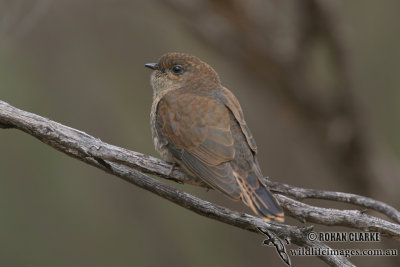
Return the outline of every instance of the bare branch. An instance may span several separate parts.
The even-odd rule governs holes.
[[[257,226],[270,231],[282,238],[288,238],[294,243],[300,246],[329,249],[326,245],[320,242],[312,242],[308,240],[306,235],[309,228],[304,229],[288,225],[276,223],[268,223],[256,217],[246,214],[232,211],[228,209],[197,198],[152,178],[140,172],[152,173],[167,179],[172,178],[187,183],[204,186],[200,181],[186,176],[181,169],[176,168],[172,175],[168,176],[171,165],[158,159],[122,148],[108,144],[83,132],[63,125],[45,118],[16,108],[0,100],[0,124],[5,128],[17,128],[37,138],[43,142],[62,152],[103,170],[162,197],[185,208],[207,217],[253,232],[257,232]],[[276,195],[286,210],[287,214],[301,221],[308,221],[328,225],[335,225],[346,226],[367,231],[376,231],[389,238],[400,239],[400,225],[370,216],[356,210],[342,210],[321,208],[308,205],[281,195]],[[339,192],[337,200],[332,192],[316,191],[276,184],[269,182],[278,191],[291,195],[306,197],[328,198],[332,200],[342,201],[347,197]],[[366,204],[362,201],[353,200],[358,196],[350,194],[353,199],[345,202],[378,207],[386,214],[389,210],[398,217],[398,211],[383,203],[370,199],[361,197],[362,200],[368,199],[372,204]],[[326,255],[319,257],[332,266],[353,266],[344,256]]]
[[[323,190],[307,189],[296,187],[286,184],[271,181],[266,178],[266,182],[272,191],[286,195],[291,196],[299,200],[308,198],[319,199],[331,200],[341,202],[353,204],[370,209],[376,210],[387,216],[396,222],[400,224],[400,212],[394,208],[387,204],[370,198],[354,194],[348,193],[328,191]]]
[[[379,232],[384,236],[394,239],[400,239],[400,225],[388,222],[382,219],[367,215],[363,211],[355,210],[342,210],[327,208],[322,208],[313,206],[293,200],[287,197],[280,195],[276,195],[281,204],[285,207],[285,210],[290,216],[295,218],[302,222],[312,222],[325,225],[336,226],[344,226],[371,232]]]
[[[319,241],[311,241],[307,238],[307,234],[313,227],[300,228],[278,223],[268,223],[261,219],[244,213],[239,213],[203,200],[197,198],[150,177],[132,168],[116,163],[104,161],[101,164],[98,159],[87,157],[84,161],[103,170],[162,197],[180,206],[190,210],[200,215],[231,225],[252,232],[258,233],[257,228],[265,229],[272,232],[282,239],[288,239],[294,244],[308,248],[325,249],[331,248]],[[319,256],[322,260],[332,266],[354,266],[347,258],[337,255]]]

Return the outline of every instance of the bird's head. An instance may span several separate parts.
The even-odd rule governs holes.
[[[155,94],[167,90],[171,90],[180,88],[184,88],[188,90],[209,90],[216,89],[221,87],[218,75],[213,68],[198,58],[187,54],[179,53],[167,53],[162,56],[157,63],[147,63],[145,66],[154,70],[151,76],[151,83]]]

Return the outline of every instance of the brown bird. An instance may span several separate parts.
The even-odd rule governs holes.
[[[234,200],[241,200],[257,214],[265,220],[284,221],[283,212],[278,202],[265,185],[256,156],[257,150],[255,141],[245,121],[241,107],[238,101],[231,91],[222,86],[217,73],[207,64],[196,57],[180,53],[167,53],[160,58],[158,63],[149,63],[144,65],[154,70],[151,76],[151,84],[153,88],[153,102],[151,112],[151,126],[155,148],[164,160],[179,164],[189,175],[198,177],[213,188],[218,190]]]

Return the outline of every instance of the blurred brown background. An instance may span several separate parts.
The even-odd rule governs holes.
[[[248,1],[220,0],[216,1],[196,0],[185,1],[71,0],[58,1],[44,0],[0,0],[0,99],[16,106],[86,132],[112,144],[155,156],[149,126],[149,114],[153,95],[149,83],[150,71],[142,66],[169,51],[187,52],[198,56],[216,69],[225,85],[238,96],[259,148],[259,160],[265,175],[272,179],[302,187],[351,192],[372,197],[400,208],[398,158],[400,154],[400,72],[400,22],[398,1],[322,1],[256,0]],[[0,138],[0,266],[285,266],[273,248],[262,247],[263,237],[204,218],[58,152],[24,133],[14,130],[1,130]],[[240,204],[231,202],[220,194],[191,186],[173,185],[207,200],[240,210],[251,212]],[[350,261],[363,266],[398,266],[400,257],[354,257]],[[399,242],[386,241],[372,244],[327,244],[337,248],[399,248]],[[294,266],[322,266],[322,262],[314,257],[291,257]],[[324,201],[305,201],[327,207],[351,207]],[[317,231],[350,230],[345,228],[316,227]],[[302,225],[289,218],[288,223]]]

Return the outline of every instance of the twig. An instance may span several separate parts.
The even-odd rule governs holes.
[[[152,178],[139,171],[150,173],[166,178],[173,178],[186,183],[190,183],[205,186],[200,181],[188,177],[177,167],[170,177],[168,176],[170,164],[142,154],[108,144],[81,131],[71,128],[37,115],[16,108],[0,100],[0,124],[19,129],[37,138],[43,142],[64,153],[117,176],[127,181],[156,194],[185,208],[207,217],[256,233],[258,226],[271,231],[281,238],[290,238],[294,244],[309,247],[330,248],[322,243],[309,241],[306,236],[305,231],[297,227],[281,224],[265,222],[259,218],[227,209],[197,198]],[[288,214],[298,219],[329,225],[342,225],[369,231],[377,231],[390,238],[395,239],[400,239],[400,225],[388,222],[384,220],[363,214],[358,211],[328,209],[311,206],[280,195],[277,195]],[[345,257],[336,255],[322,255],[321,259],[334,266],[353,266]],[[328,217],[327,214],[335,215]]]
[[[387,216],[396,222],[400,224],[400,212],[394,208],[387,204],[370,198],[354,194],[348,193],[328,191],[322,190],[308,189],[296,187],[286,184],[276,182],[266,179],[266,182],[272,191],[286,195],[291,196],[299,200],[302,200],[307,198],[320,199],[330,200],[358,205],[359,206],[378,211]]]
[[[378,232],[389,238],[396,239],[400,239],[400,224],[391,223],[379,218],[365,214],[364,212],[357,210],[341,210],[329,208],[324,208],[312,206],[289,198],[278,194],[276,196],[285,209],[287,215],[297,219],[302,222],[306,222],[306,221],[320,224],[334,226],[344,226],[371,232]]]

